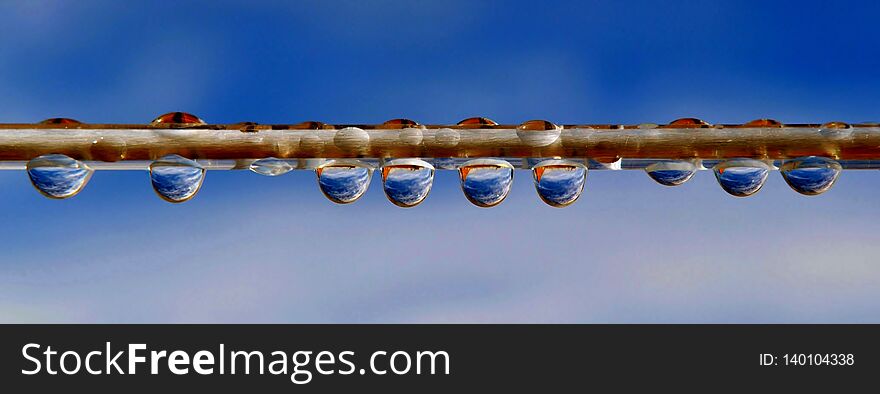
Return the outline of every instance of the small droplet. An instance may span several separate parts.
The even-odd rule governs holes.
[[[732,159],[717,164],[713,167],[713,171],[721,187],[728,193],[734,196],[741,197],[746,197],[754,194],[759,191],[766,181],[770,169],[767,164],[761,161],[752,159]]]
[[[486,126],[497,126],[498,123],[490,119],[483,117],[473,117],[462,120],[456,124],[462,126],[466,126],[470,128],[483,128]]]
[[[459,131],[448,128],[442,128],[437,131],[434,137],[435,143],[441,147],[448,148],[455,147],[459,143],[461,138]]]
[[[239,122],[231,126],[233,129],[237,129],[241,131],[242,132],[255,132],[259,131],[256,128],[259,124],[255,122]]]
[[[249,169],[253,172],[261,175],[270,176],[277,176],[285,174],[293,169],[293,166],[286,160],[270,157],[257,160],[251,163]]]
[[[537,192],[541,199],[547,204],[554,207],[564,207],[573,203],[578,199],[582,192],[585,184],[587,173],[587,168],[582,164],[560,160],[548,160],[536,165],[533,169],[533,176]]]
[[[791,188],[799,193],[806,195],[817,195],[825,192],[831,188],[838,178],[842,169],[841,165],[837,162],[828,158],[811,156],[790,160],[784,162],[780,168],[780,172],[787,183]]]
[[[152,124],[197,124],[202,125],[206,124],[203,120],[196,116],[188,113],[182,112],[172,112],[161,115],[152,121]]]
[[[339,148],[345,150],[360,150],[366,148],[369,142],[370,136],[365,130],[355,127],[346,127],[336,132],[334,136],[334,144]]]
[[[80,125],[83,123],[75,119],[67,118],[49,118],[38,123],[44,125],[62,125],[67,126],[76,125]]]
[[[419,128],[405,128],[399,131],[399,138],[401,142],[407,145],[413,146],[417,146],[421,144],[423,140],[423,131]]]
[[[530,131],[542,131],[557,130],[559,127],[551,122],[543,120],[531,120],[525,122],[518,126],[517,130]]]
[[[424,161],[416,159],[397,159],[390,162],[382,168],[382,178],[384,191],[388,199],[393,203],[401,207],[413,207],[421,203],[428,195],[432,187],[434,172],[434,166]]]
[[[325,196],[334,203],[343,204],[351,203],[357,200],[365,193],[369,186],[373,169],[360,164],[347,163],[341,160],[340,162],[333,162],[315,169],[320,189]]]
[[[382,123],[378,128],[383,129],[398,129],[419,127],[419,124],[417,122],[407,119],[401,118],[396,119],[392,119]]]
[[[34,187],[44,196],[55,199],[63,199],[72,197],[80,192],[88,182],[93,172],[88,166],[81,162],[64,155],[56,154],[50,154],[31,159],[26,166],[26,171]]]
[[[765,119],[759,119],[753,120],[748,122],[743,125],[744,127],[767,128],[780,128],[784,126],[781,122],[771,119],[763,118]]]
[[[289,127],[290,129],[305,130],[331,129],[333,127],[322,122],[312,121],[306,121]]]
[[[532,120],[523,123],[517,127],[517,134],[520,140],[525,144],[532,147],[539,147],[549,145],[556,141],[562,132],[560,127],[548,121],[540,120]]]
[[[679,118],[669,123],[669,126],[676,128],[697,128],[712,127],[709,123],[697,118]]]
[[[469,201],[478,207],[492,207],[501,203],[509,193],[513,181],[514,169],[511,164],[504,160],[490,159],[478,159],[465,162],[459,169],[462,190]]]
[[[852,127],[850,124],[843,122],[829,122],[820,126],[819,131],[822,134],[828,136],[849,136],[852,132]]]
[[[649,165],[644,169],[651,178],[662,185],[669,186],[678,186],[688,181],[696,173],[697,169],[696,165],[692,162],[688,161],[661,161]]]
[[[201,165],[196,162],[177,155],[167,155],[151,163],[150,168],[150,176],[153,188],[160,197],[169,202],[178,203],[187,201],[196,195],[202,185],[205,175],[205,170]]]

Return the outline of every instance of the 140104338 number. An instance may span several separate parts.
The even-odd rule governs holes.
[[[854,355],[850,353],[814,354],[795,353],[793,354],[784,354],[782,357],[785,365],[800,366],[850,366],[854,365]]]

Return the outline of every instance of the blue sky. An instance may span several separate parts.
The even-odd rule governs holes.
[[[275,179],[244,172],[209,172],[198,197],[176,206],[154,196],[146,172],[98,172],[79,196],[65,201],[47,200],[34,191],[23,171],[0,171],[0,241],[0,322],[879,322],[880,276],[876,190],[880,172],[850,171],[827,194],[808,198],[791,191],[775,171],[759,194],[742,200],[726,195],[707,171],[678,188],[660,187],[639,171],[591,171],[581,200],[566,209],[553,209],[539,201],[527,172],[517,171],[509,198],[493,209],[474,208],[463,196],[454,173],[440,171],[428,200],[414,209],[400,209],[387,202],[376,177],[363,199],[346,207],[332,204],[320,194],[313,173],[296,171]],[[662,123],[686,115],[726,124],[770,116],[784,122],[877,121],[880,104],[880,32],[874,26],[880,6],[873,2],[495,2],[467,1],[161,2],[32,1],[0,4],[0,122],[32,122],[63,115],[89,122],[145,122],[164,112],[184,110],[211,122],[293,123],[308,120],[343,123],[375,123],[402,116],[426,123],[452,123],[469,116],[485,116],[507,124],[540,117],[559,123]]]

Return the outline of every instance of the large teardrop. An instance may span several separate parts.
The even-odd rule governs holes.
[[[693,177],[697,170],[695,163],[691,161],[660,161],[649,165],[644,169],[653,180],[662,185],[667,186],[677,186],[683,184]]]
[[[64,199],[72,197],[79,193],[85,186],[93,174],[93,170],[83,163],[64,155],[56,154],[50,154],[37,157],[29,161],[26,166],[26,171],[34,187],[44,196],[55,199]]]
[[[420,204],[428,195],[432,187],[434,172],[434,167],[425,161],[417,159],[398,159],[388,162],[382,169],[383,188],[388,199],[397,206],[408,208]]]
[[[320,190],[330,201],[340,204],[348,204],[357,200],[365,193],[369,186],[373,169],[358,163],[342,161],[334,161],[315,169]]]
[[[817,195],[825,192],[831,188],[838,178],[842,169],[841,165],[836,161],[823,157],[809,156],[786,161],[780,166],[780,172],[787,183],[791,188],[799,193],[806,195]]]
[[[490,159],[479,159],[466,162],[459,169],[461,187],[466,197],[470,202],[479,207],[492,207],[501,203],[508,195],[513,181],[514,169],[510,163],[504,160]]]
[[[761,189],[767,178],[770,168],[765,162],[752,159],[731,159],[717,164],[713,167],[713,171],[720,186],[728,193],[737,197],[745,197],[753,195]]]
[[[196,162],[177,155],[167,155],[151,163],[150,168],[150,177],[154,191],[162,198],[168,202],[179,203],[187,201],[194,197],[200,189],[205,176],[205,168],[200,165]]]
[[[547,204],[554,207],[564,207],[573,203],[578,199],[582,192],[585,184],[587,173],[587,167],[579,163],[562,160],[547,160],[537,164],[533,168],[533,176],[537,192],[540,198]]]

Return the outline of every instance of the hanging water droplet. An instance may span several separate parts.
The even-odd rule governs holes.
[[[417,159],[397,159],[389,162],[382,169],[383,188],[388,199],[393,203],[401,207],[414,207],[423,201],[429,193],[433,184],[434,167],[425,161]]]
[[[850,135],[852,132],[852,127],[850,124],[842,122],[829,122],[820,126],[819,131],[822,134],[828,136],[837,136],[841,137]]]
[[[694,162],[688,161],[661,161],[649,165],[644,169],[651,178],[662,185],[669,186],[677,186],[682,184],[689,180],[696,173],[697,168]]]
[[[262,175],[269,176],[277,176],[285,174],[293,169],[293,166],[286,160],[271,157],[267,158],[261,159],[252,162],[249,168],[252,172]]]
[[[761,161],[752,159],[732,159],[717,164],[713,167],[713,171],[721,187],[728,193],[734,196],[740,197],[744,197],[752,195],[759,191],[765,182],[767,178],[770,168],[767,164]]]
[[[34,187],[44,196],[55,199],[63,199],[71,197],[79,193],[88,182],[93,172],[88,166],[81,162],[64,155],[56,154],[50,154],[31,159],[26,166],[26,171]]]
[[[462,126],[466,126],[470,128],[484,128],[487,126],[491,127],[492,126],[497,126],[498,123],[490,119],[483,117],[473,117],[462,120],[456,124]]]
[[[152,121],[152,124],[197,124],[202,125],[206,124],[203,120],[196,116],[188,113],[182,112],[172,112],[161,115]]]
[[[537,192],[541,199],[550,206],[557,207],[564,207],[573,203],[578,199],[582,192],[585,184],[587,173],[587,169],[583,164],[562,160],[547,160],[536,165],[533,169],[533,176]]]
[[[562,132],[560,127],[548,121],[540,120],[531,120],[521,124],[517,128],[517,135],[522,142],[527,145],[533,147],[539,147],[549,145],[556,141]]]
[[[459,169],[462,190],[469,201],[478,207],[492,207],[501,203],[509,193],[512,184],[514,173],[514,168],[510,163],[504,160],[490,159],[479,159],[466,162]]]
[[[369,186],[372,173],[372,169],[360,163],[343,161],[334,161],[315,169],[320,189],[324,195],[334,203],[343,204],[351,203],[357,200],[365,193]]]
[[[791,188],[799,193],[806,195],[817,195],[825,192],[831,188],[838,178],[842,169],[841,165],[836,161],[827,158],[811,156],[790,160],[784,162],[780,168],[780,172],[785,180]]]
[[[205,169],[196,162],[177,155],[167,155],[151,163],[150,168],[150,176],[153,188],[160,197],[169,202],[178,203],[187,201],[196,195],[202,185],[205,175]]]
[[[49,118],[38,123],[44,125],[58,125],[67,126],[80,125],[83,123],[75,119],[67,118]]]

